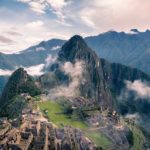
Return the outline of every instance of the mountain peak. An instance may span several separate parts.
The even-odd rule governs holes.
[[[69,41],[64,44],[61,50],[58,55],[59,56],[58,59],[62,61],[74,61],[76,59],[83,59],[83,56],[84,58],[86,54],[87,56],[87,52],[90,53],[94,53],[88,46],[82,37],[78,35],[74,35],[76,36],[71,37]]]
[[[17,69],[14,73],[20,73],[22,72],[26,74],[28,73],[24,70],[25,69],[21,67]]]
[[[94,51],[90,48],[88,46],[84,40],[81,36],[75,35],[69,41],[64,44],[58,56],[58,61],[65,62],[69,61],[70,62],[73,64],[75,64],[77,62],[83,62],[84,65],[82,67],[84,71],[83,72],[82,80],[86,79],[85,80],[85,82],[80,84],[79,87],[80,91],[80,95],[89,99],[95,99],[104,109],[107,108],[112,108],[112,102],[111,100],[112,98],[110,94],[109,89],[106,89],[106,84],[104,80],[102,66],[101,68],[101,63],[99,58]]]
[[[84,41],[83,37],[79,35],[75,35],[69,39],[71,40],[69,41],[76,41],[81,42],[79,41]]]
[[[133,32],[138,33],[141,32],[137,29],[131,29],[130,31]]]
[[[63,47],[65,47],[69,45],[72,47],[78,47],[79,48],[88,47],[86,43],[82,37],[83,36],[78,35],[74,35],[74,36],[70,38],[68,42],[66,42],[66,45],[65,43]]]

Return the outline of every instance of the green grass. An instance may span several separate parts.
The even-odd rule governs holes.
[[[64,127],[61,125],[70,125],[76,128],[83,130],[83,131],[87,137],[93,141],[97,146],[101,147],[105,150],[109,150],[109,146],[112,144],[110,140],[104,135],[99,131],[91,131],[87,130],[90,128],[81,120],[73,120],[67,115],[62,113],[63,109],[61,105],[58,103],[54,101],[47,101],[45,102],[38,102],[38,104],[40,108],[43,112],[46,110],[47,110],[47,115],[49,119],[49,121],[53,122],[55,124],[59,127]],[[59,113],[61,114],[58,114]]]
[[[135,150],[142,150],[143,149],[144,137],[144,136],[141,130],[137,127],[133,125],[128,125],[133,134],[133,145],[132,149]]]
[[[75,120],[75,121],[70,118],[70,116],[62,113],[63,110],[61,105],[56,102],[52,101],[47,101],[45,102],[39,102],[38,104],[40,108],[44,113],[45,110],[49,111],[47,113],[47,115],[49,119],[49,121],[53,122],[55,124],[60,127],[62,127],[64,125],[70,125],[76,128],[85,129],[87,128],[87,126],[84,122],[79,120],[80,121],[76,120],[78,121]],[[58,114],[59,113],[61,114]]]
[[[42,98],[38,95],[39,96],[34,96],[34,100],[36,101],[40,101],[41,99]]]
[[[105,150],[109,150],[110,145],[112,144],[110,140],[104,135],[99,131],[88,131],[90,132],[86,132],[85,134],[88,138],[89,136],[89,140],[90,138],[97,146],[101,147]]]

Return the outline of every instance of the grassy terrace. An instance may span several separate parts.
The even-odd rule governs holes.
[[[145,142],[145,138],[141,129],[134,123],[130,119],[126,120],[128,119],[122,119],[122,120],[124,123],[124,125],[127,125],[132,133],[132,142],[133,140],[132,144],[132,148],[130,149],[135,150],[142,150],[143,148],[143,143]]]
[[[143,149],[144,137],[144,136],[141,130],[137,127],[132,125],[128,125],[133,134],[133,148],[132,146],[133,150],[142,150]]]
[[[70,125],[76,128],[85,129],[87,128],[87,126],[84,122],[79,120],[80,121],[76,120],[72,120],[70,116],[65,114],[61,113],[63,111],[61,106],[56,102],[51,101],[48,101],[44,102],[39,102],[39,106],[42,111],[45,112],[43,111],[47,110],[47,115],[49,119],[49,121],[50,121],[59,126],[60,127],[62,127],[64,125]]]
[[[63,110],[61,105],[59,103],[52,101],[47,101],[43,102],[39,102],[38,104],[43,113],[49,118],[49,121],[53,122],[55,124],[59,127],[63,127],[65,125],[70,125],[76,128],[83,130],[83,131],[87,137],[93,141],[97,146],[103,147],[104,150],[109,150],[108,147],[110,146],[111,142],[107,137],[98,131],[89,131],[89,127],[81,120],[72,120],[71,116],[62,113]],[[46,110],[46,114],[45,112]]]
[[[110,140],[104,135],[98,131],[88,131],[90,132],[86,132],[85,134],[88,138],[89,136],[89,140],[90,138],[97,146],[101,147],[105,150],[109,150],[109,146],[112,144]]]

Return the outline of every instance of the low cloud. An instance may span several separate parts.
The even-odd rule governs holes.
[[[36,51],[44,51],[47,50],[43,47],[38,47],[37,46]]]
[[[0,76],[9,76],[14,72],[12,70],[8,70],[0,69]]]
[[[29,75],[35,76],[39,76],[43,74],[44,73],[43,68],[44,68],[44,64],[41,64],[37,65],[28,67],[24,67],[22,66],[27,72]],[[14,70],[8,70],[0,69],[0,76],[9,76],[18,68],[20,67],[16,67],[16,69]]]
[[[84,84],[85,80],[83,77],[84,69],[84,62],[80,61],[78,61],[74,64],[70,63],[72,62],[67,62],[63,64],[61,68],[64,73],[69,76],[70,79],[70,83],[67,85],[62,85],[55,88],[51,90],[50,91],[49,95],[53,97],[72,97],[79,96],[80,92],[79,94],[79,86],[81,83]]]
[[[125,118],[129,119],[133,121],[138,124],[140,124],[141,120],[141,115],[140,117],[139,113],[135,113],[133,114],[129,114],[125,115]]]
[[[51,51],[53,51],[57,50],[61,48],[62,47],[58,45],[53,47],[52,46]]]
[[[140,117],[138,113],[133,113],[135,114],[128,114],[124,117],[126,118],[131,119],[139,119]]]
[[[24,67],[24,68],[27,72],[29,75],[35,76],[39,76],[43,74],[44,74],[43,67],[44,69],[44,64],[39,64],[41,65],[37,65],[29,67]]]
[[[50,55],[49,54],[45,60],[45,67],[47,68],[48,67],[56,61],[57,57]]]
[[[141,80],[136,80],[133,82],[129,81],[125,81],[127,89],[130,91],[132,91],[136,93],[137,97],[144,98],[150,98],[150,85],[149,87],[146,83],[139,81]]]

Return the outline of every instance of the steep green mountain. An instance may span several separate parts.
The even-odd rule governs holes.
[[[17,96],[22,93],[28,93],[32,96],[34,96],[40,94],[40,90],[35,84],[33,79],[27,73],[23,68],[19,68],[19,69],[15,71],[9,79],[2,93],[0,100],[0,115],[3,116],[9,116],[11,115],[10,108],[12,108],[11,111],[12,111],[17,108],[20,109],[21,109],[25,102],[21,100],[19,100],[18,100]],[[20,97],[18,98],[20,99]]]
[[[62,78],[61,66],[68,62],[74,65],[79,62],[83,62],[83,67],[82,65],[83,70],[83,74],[80,84],[76,87],[79,88],[80,93],[79,95],[87,98],[90,99],[96,100],[104,109],[109,108],[111,109],[112,107],[112,103],[110,91],[107,88],[103,74],[103,69],[102,71],[101,63],[98,57],[94,51],[88,47],[83,38],[77,35],[75,36],[74,36],[67,42],[63,45],[61,50],[58,55],[58,66],[55,63],[56,69],[57,70],[53,69],[55,74],[56,74],[58,80],[60,75]],[[66,86],[67,85],[69,84],[67,83],[72,81],[70,80],[66,82]],[[64,81],[64,78],[60,79],[60,80]],[[86,81],[82,82],[84,79]],[[60,64],[62,65],[59,66],[59,63]]]

